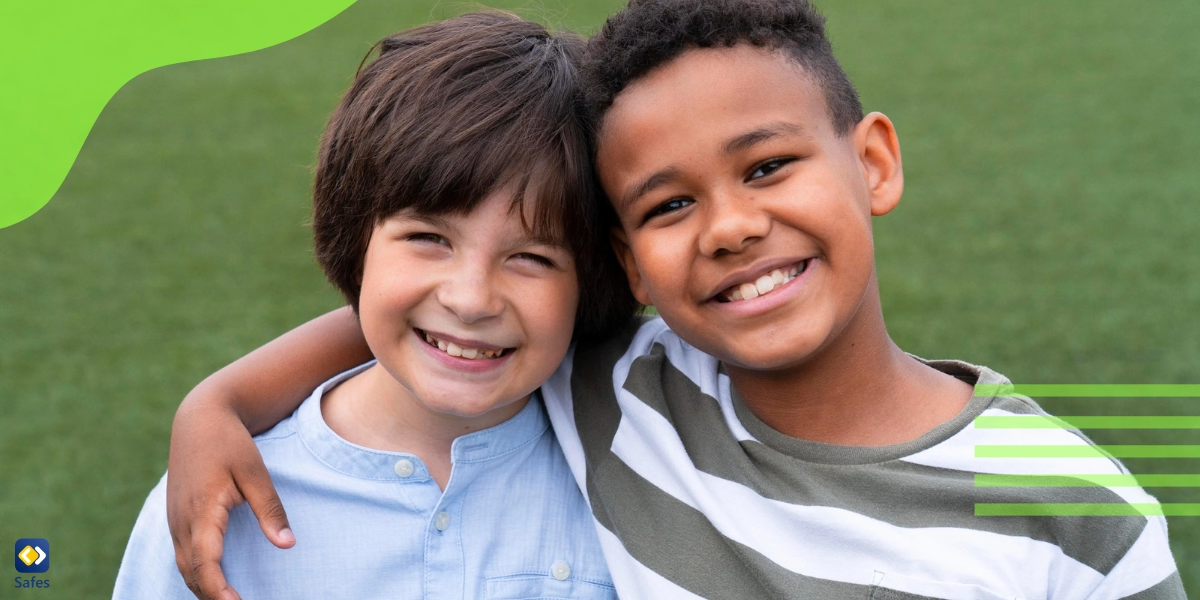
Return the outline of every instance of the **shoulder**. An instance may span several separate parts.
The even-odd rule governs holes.
[[[574,349],[573,363],[578,364],[606,366],[610,368],[623,356],[630,354],[637,354],[646,351],[646,341],[665,332],[671,333],[661,318],[642,314],[606,337],[581,343]]]
[[[974,450],[974,464],[985,468],[979,472],[1016,470],[1031,475],[1089,474],[1094,475],[1128,475],[1128,471],[1117,459],[1106,452],[1079,429],[1049,413],[1032,398],[1018,393],[1018,388],[1005,376],[987,367],[956,360],[922,360],[928,365],[974,386],[973,398],[953,424],[953,436],[945,441],[952,445],[970,445]],[[1132,495],[1142,500],[1144,495]]]
[[[660,317],[642,316],[601,342],[581,345],[575,349],[570,359],[572,387],[578,390],[591,390],[604,387],[621,386],[635,364],[646,362],[647,358],[656,362],[667,362],[697,378],[703,373],[715,374],[718,362],[710,356],[696,349],[676,335]],[[632,369],[639,372],[643,369]]]
[[[975,385],[975,395],[944,441],[904,458],[904,462],[973,474],[973,498],[975,515],[993,523],[1004,523],[1020,535],[1054,545],[1067,561],[1103,578],[1091,597],[1122,599],[1151,588],[1171,591],[1171,579],[1178,580],[1167,537],[1166,522],[1156,499],[1142,489],[1122,463],[1077,428],[1045,411],[1034,399],[1017,393],[1019,386],[989,368],[958,361],[924,361],[931,366]],[[1148,598],[1182,598],[1169,594],[1144,596]],[[1081,576],[1070,579],[1079,582],[1089,579]]]
[[[268,452],[281,446],[290,446],[294,444],[302,444],[299,435],[295,412],[293,414],[266,431],[254,436],[254,441],[260,452],[266,457]],[[304,401],[308,403],[312,399]]]

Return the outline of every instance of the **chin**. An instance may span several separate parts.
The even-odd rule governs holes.
[[[740,354],[734,355],[727,359],[720,359],[728,365],[752,371],[765,372],[780,370],[795,366],[804,361],[788,356],[781,356],[770,354],[756,353],[752,354]]]
[[[463,395],[454,394],[447,398],[426,403],[429,408],[437,412],[464,418],[472,418],[479,417],[508,404],[508,402],[487,399],[470,402],[463,402]]]
[[[819,348],[819,344],[806,341],[802,343],[788,343],[783,337],[775,344],[765,347],[761,344],[747,345],[740,348],[724,348],[712,354],[726,364],[744,369],[758,371],[774,371],[797,367],[809,361]]]

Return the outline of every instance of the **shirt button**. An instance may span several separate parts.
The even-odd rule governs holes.
[[[406,478],[410,476],[414,473],[415,469],[413,462],[408,459],[401,459],[395,463],[394,470],[398,476]]]
[[[450,523],[450,516],[447,512],[443,511],[437,514],[435,520],[435,527],[440,531],[445,531],[449,527]]]
[[[553,564],[551,568],[551,574],[556,580],[563,581],[567,579],[570,575],[570,568],[567,563],[560,561]]]

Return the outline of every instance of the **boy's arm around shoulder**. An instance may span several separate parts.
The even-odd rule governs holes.
[[[177,411],[172,430],[167,485],[167,517],[176,554],[176,562],[185,582],[198,598],[238,599],[238,595],[225,580],[220,564],[229,510],[244,501],[248,502],[268,540],[280,548],[290,548],[295,542],[284,510],[251,434],[264,431],[292,413],[311,391],[331,377],[372,358],[352,310],[344,308],[325,314],[287,333],[211,375],[189,393]]]

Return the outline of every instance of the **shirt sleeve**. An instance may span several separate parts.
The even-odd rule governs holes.
[[[114,600],[141,600],[150,598],[166,600],[190,600],[195,598],[185,584],[176,566],[174,548],[166,520],[166,475],[150,493],[133,528],[117,577],[113,596]]]
[[[1183,600],[1187,599],[1167,538],[1167,524],[1164,517],[1152,516],[1138,539],[1086,600]]]

